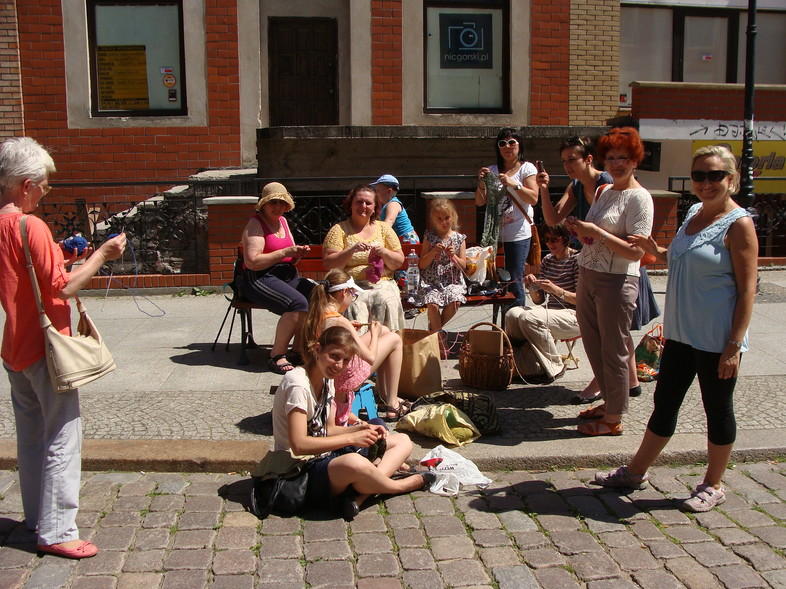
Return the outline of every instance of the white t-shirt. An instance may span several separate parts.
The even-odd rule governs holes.
[[[534,219],[534,210],[531,205],[523,203],[520,196],[516,195],[513,187],[507,186],[508,195],[500,201],[497,212],[500,217],[499,239],[503,242],[511,242],[524,240],[531,237],[531,225],[526,220],[520,208],[509,199],[515,198],[524,208],[532,221]],[[523,185],[526,178],[538,174],[535,166],[529,162],[523,162],[517,172],[511,175],[518,183]],[[495,173],[499,174],[497,165],[492,165],[488,168]]]
[[[326,427],[330,409],[334,396],[334,380],[326,379],[325,393],[319,403],[315,398],[308,375],[303,367],[299,366],[287,372],[276,391],[273,405],[272,414],[274,441],[274,450],[290,451],[290,445],[288,435],[288,415],[294,409],[302,409],[306,414],[309,425],[309,435],[317,437],[326,436]]]

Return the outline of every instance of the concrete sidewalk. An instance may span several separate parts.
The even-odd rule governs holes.
[[[117,371],[81,389],[85,444],[84,463],[86,471],[107,469],[224,472],[250,470],[272,438],[271,410],[273,397],[267,393],[282,378],[267,371],[266,362],[276,317],[266,312],[254,312],[254,331],[261,348],[249,351],[251,365],[237,366],[240,326],[236,321],[229,351],[224,350],[229,325],[228,321],[216,351],[210,351],[228,304],[218,293],[206,296],[160,294],[144,296],[88,296],[83,299],[116,358]],[[499,435],[483,437],[460,451],[485,470],[614,464],[635,451],[652,407],[653,383],[643,383],[644,395],[631,401],[631,410],[624,420],[625,434],[617,437],[586,438],[575,433],[579,408],[568,399],[591,379],[591,372],[580,343],[575,352],[583,361],[550,387],[513,384],[508,390],[494,393],[503,430]],[[786,454],[784,378],[786,341],[786,271],[762,271],[760,293],[751,322],[751,351],[745,355],[735,397],[739,431],[735,457],[754,459]],[[702,458],[706,443],[704,418],[697,386],[688,395],[679,422],[678,431],[663,457],[663,463],[687,463]],[[6,378],[0,379],[0,468],[15,465],[15,432]],[[448,327],[453,331],[463,331],[479,321],[490,321],[490,308],[462,309]],[[456,360],[443,362],[447,389],[465,389],[458,376]],[[438,441],[414,436],[417,459]],[[662,304],[666,277],[652,276],[656,296]],[[423,313],[410,323],[422,329],[427,324]]]

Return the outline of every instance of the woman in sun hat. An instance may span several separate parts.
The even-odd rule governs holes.
[[[276,329],[268,366],[272,372],[282,375],[291,370],[294,364],[302,364],[296,341],[292,351],[287,356],[287,349],[291,339],[299,337],[300,327],[308,309],[308,299],[314,283],[298,276],[296,264],[310,249],[308,245],[296,246],[284,214],[294,208],[294,200],[282,183],[273,182],[266,185],[256,206],[257,213],[250,218],[242,234],[243,261],[245,281],[243,285],[242,299],[262,305],[272,312],[280,316]]]

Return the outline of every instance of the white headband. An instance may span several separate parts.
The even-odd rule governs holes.
[[[332,286],[328,288],[328,293],[337,292],[346,289],[350,289],[358,293],[362,293],[362,289],[355,283],[353,278],[349,277],[347,281],[337,285]]]

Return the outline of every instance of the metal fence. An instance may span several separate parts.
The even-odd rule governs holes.
[[[752,206],[759,244],[759,256],[764,257],[786,257],[786,194],[779,192],[770,193],[756,193]],[[690,177],[669,177],[669,190],[680,194],[677,206],[677,222],[679,227],[683,222],[691,206],[700,200],[690,192]],[[786,181],[786,177],[755,178],[756,183]],[[762,187],[766,190],[766,184]]]

